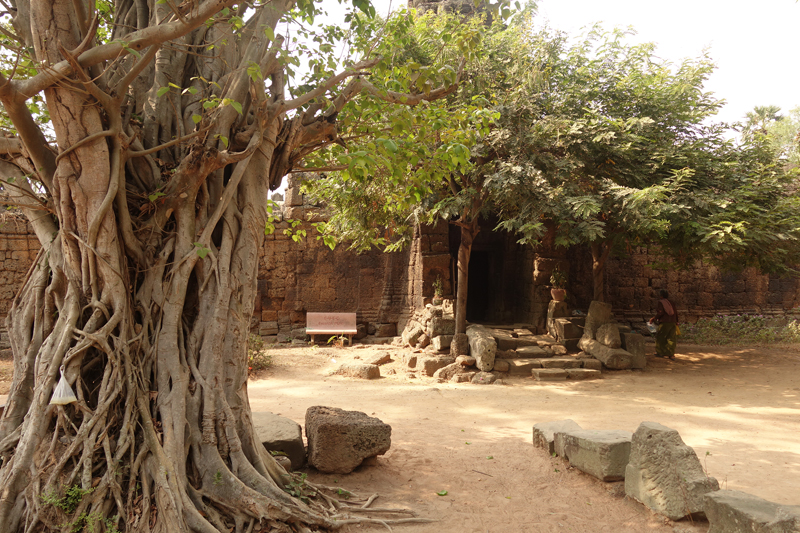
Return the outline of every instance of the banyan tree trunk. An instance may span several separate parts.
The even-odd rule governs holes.
[[[255,438],[247,392],[246,340],[255,300],[258,251],[264,240],[268,193],[304,155],[337,137],[335,119],[344,104],[360,92],[366,82],[354,76],[378,61],[361,62],[324,83],[326,91],[345,83],[337,98],[307,107],[317,93],[286,100],[282,37],[274,37],[279,19],[295,4],[290,0],[272,0],[251,11],[231,0],[116,0],[112,3],[77,0],[13,0],[15,34],[35,57],[40,71],[28,79],[0,79],[0,99],[19,136],[0,143],[0,172],[7,181],[5,189],[30,220],[43,247],[9,313],[8,328],[15,359],[14,380],[0,424],[0,528],[5,532],[64,531],[187,532],[302,531],[338,528],[348,520],[323,514],[285,492],[287,476]],[[34,120],[25,101],[43,93],[55,142],[49,142]],[[62,372],[78,400],[66,405],[50,404]]]
[[[611,246],[609,242],[600,242],[596,241],[591,243],[592,259],[593,298],[596,301],[605,301],[605,288],[604,279],[605,265],[610,252]]]

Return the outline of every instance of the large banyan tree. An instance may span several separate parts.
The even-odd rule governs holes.
[[[392,55],[392,40],[407,48],[414,17],[404,14],[379,22],[367,1],[354,1],[347,28],[326,27],[314,36],[310,29],[317,8],[312,1],[271,0],[0,0],[4,10],[0,86],[5,136],[0,141],[0,174],[5,202],[26,214],[42,248],[13,304],[7,323],[14,355],[14,380],[0,424],[0,524],[5,532],[62,531],[305,531],[340,527],[347,520],[307,504],[286,492],[287,476],[255,438],[247,394],[246,340],[255,299],[258,252],[271,221],[267,197],[287,173],[302,167],[305,157],[334,143],[340,146],[338,166],[357,168],[369,132],[381,132],[383,114],[442,97],[456,90],[458,66],[442,68],[455,54],[439,53],[427,65]],[[443,47],[466,51],[476,37],[457,25]],[[64,378],[77,398],[66,405],[52,403],[56,386]],[[350,40],[343,53],[357,59],[337,64],[336,40]],[[384,138],[377,144],[394,154],[393,143]],[[357,128],[351,140],[342,131]]]

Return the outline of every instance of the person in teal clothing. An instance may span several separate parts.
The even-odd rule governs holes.
[[[676,350],[678,327],[678,315],[676,307],[669,299],[668,291],[662,289],[660,292],[660,298],[657,304],[657,311],[656,316],[650,319],[650,323],[655,323],[659,325],[658,331],[656,335],[656,356],[674,359]]]

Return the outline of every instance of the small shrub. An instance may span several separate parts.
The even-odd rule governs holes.
[[[54,488],[42,494],[40,498],[44,504],[52,505],[68,514],[73,513],[76,509],[84,496],[93,492],[94,488],[84,489],[77,485],[64,488],[64,496],[59,496]]]
[[[248,357],[248,376],[268,368],[272,365],[272,357],[260,336],[251,334],[248,339],[247,353]]]
[[[700,319],[696,324],[681,324],[682,340],[699,344],[716,345],[776,344],[800,343],[800,324],[796,321],[792,320],[785,324],[779,322],[760,315],[741,314],[737,315],[724,315],[718,314],[711,318]]]

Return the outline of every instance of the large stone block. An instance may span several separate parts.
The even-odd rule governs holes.
[[[719,490],[705,495],[704,500],[705,514],[711,524],[707,533],[797,533],[800,529],[800,506],[780,505],[743,492],[731,490]]]
[[[612,322],[612,309],[611,304],[598,301],[591,301],[587,315],[584,330],[584,338],[594,339],[596,331],[601,325]]]
[[[580,338],[583,334],[583,327],[575,324],[571,318],[558,318],[554,320],[555,329],[555,333],[554,337],[559,340],[570,338]]]
[[[598,369],[576,368],[567,368],[566,371],[567,375],[567,379],[574,380],[589,380],[598,379],[602,378],[602,372]]]
[[[555,446],[557,450],[563,450],[563,455],[574,467],[603,481],[616,481],[624,479],[626,467],[628,463],[630,453],[632,433],[628,431],[618,430],[574,430],[555,433]]]
[[[545,449],[551,455],[555,453],[554,440],[554,436],[556,432],[563,432],[582,429],[577,423],[570,419],[557,421],[540,423],[535,424],[532,429],[532,434],[533,446]]]
[[[433,378],[441,379],[445,381],[449,381],[457,374],[461,374],[467,372],[464,366],[458,363],[454,362],[438,369],[433,373]]]
[[[303,442],[301,426],[296,422],[287,418],[268,412],[253,412],[253,421],[257,438],[268,451],[284,452],[291,462],[292,470],[300,468],[305,464],[306,454]]]
[[[491,371],[493,367],[497,349],[497,344],[494,338],[491,334],[485,327],[477,325],[472,325],[467,328],[467,335],[469,339],[470,355],[476,358],[476,365],[479,370],[486,372]]]
[[[397,323],[386,323],[384,324],[377,324],[376,329],[374,335],[377,337],[392,337],[396,336],[397,330]]]
[[[440,335],[454,335],[455,331],[455,320],[452,318],[435,317],[431,318],[429,327],[430,331],[430,335],[432,338]]]
[[[608,347],[593,339],[587,339],[587,337],[583,337],[580,342],[580,347],[589,354],[603,363],[607,368],[614,369],[629,369],[632,365],[632,358],[630,353],[621,349],[613,349]]]
[[[631,361],[632,363],[631,368],[638,369],[643,369],[646,367],[645,346],[645,338],[641,334],[635,333],[624,333],[622,336],[622,348],[631,354],[632,357]]]
[[[689,515],[700,515],[704,508],[704,495],[709,492],[719,490],[719,485],[716,479],[705,474],[695,451],[684,443],[677,431],[654,422],[642,422],[632,437],[630,458],[625,472],[625,491],[627,495],[639,501],[654,511],[676,521]]]
[[[440,335],[432,338],[431,344],[434,350],[439,351],[447,350],[450,348],[453,337],[453,335]]]
[[[440,369],[452,364],[455,363],[455,358],[447,356],[448,357],[422,357],[417,360],[417,368],[421,369],[423,374],[427,376],[434,376],[435,372]]]
[[[546,369],[542,368],[533,368],[531,371],[531,377],[537,381],[564,381],[567,377],[567,371],[563,369],[555,368]]]
[[[308,442],[308,462],[320,471],[326,473],[346,474],[351,472],[367,458],[384,454],[389,450],[391,443],[391,427],[378,419],[356,411],[346,411],[338,408],[321,406],[313,406],[307,410],[305,420],[305,429]]]
[[[418,323],[412,321],[407,324],[405,329],[402,334],[403,343],[410,346],[416,346],[420,336],[424,334],[424,330],[422,326]]]
[[[606,346],[614,349],[622,347],[622,342],[619,330],[616,324],[609,323],[607,324],[603,324],[598,327],[595,333],[595,337],[597,341]]]
[[[335,375],[363,379],[376,379],[380,378],[380,367],[374,364],[346,363],[339,366],[334,372]]]

